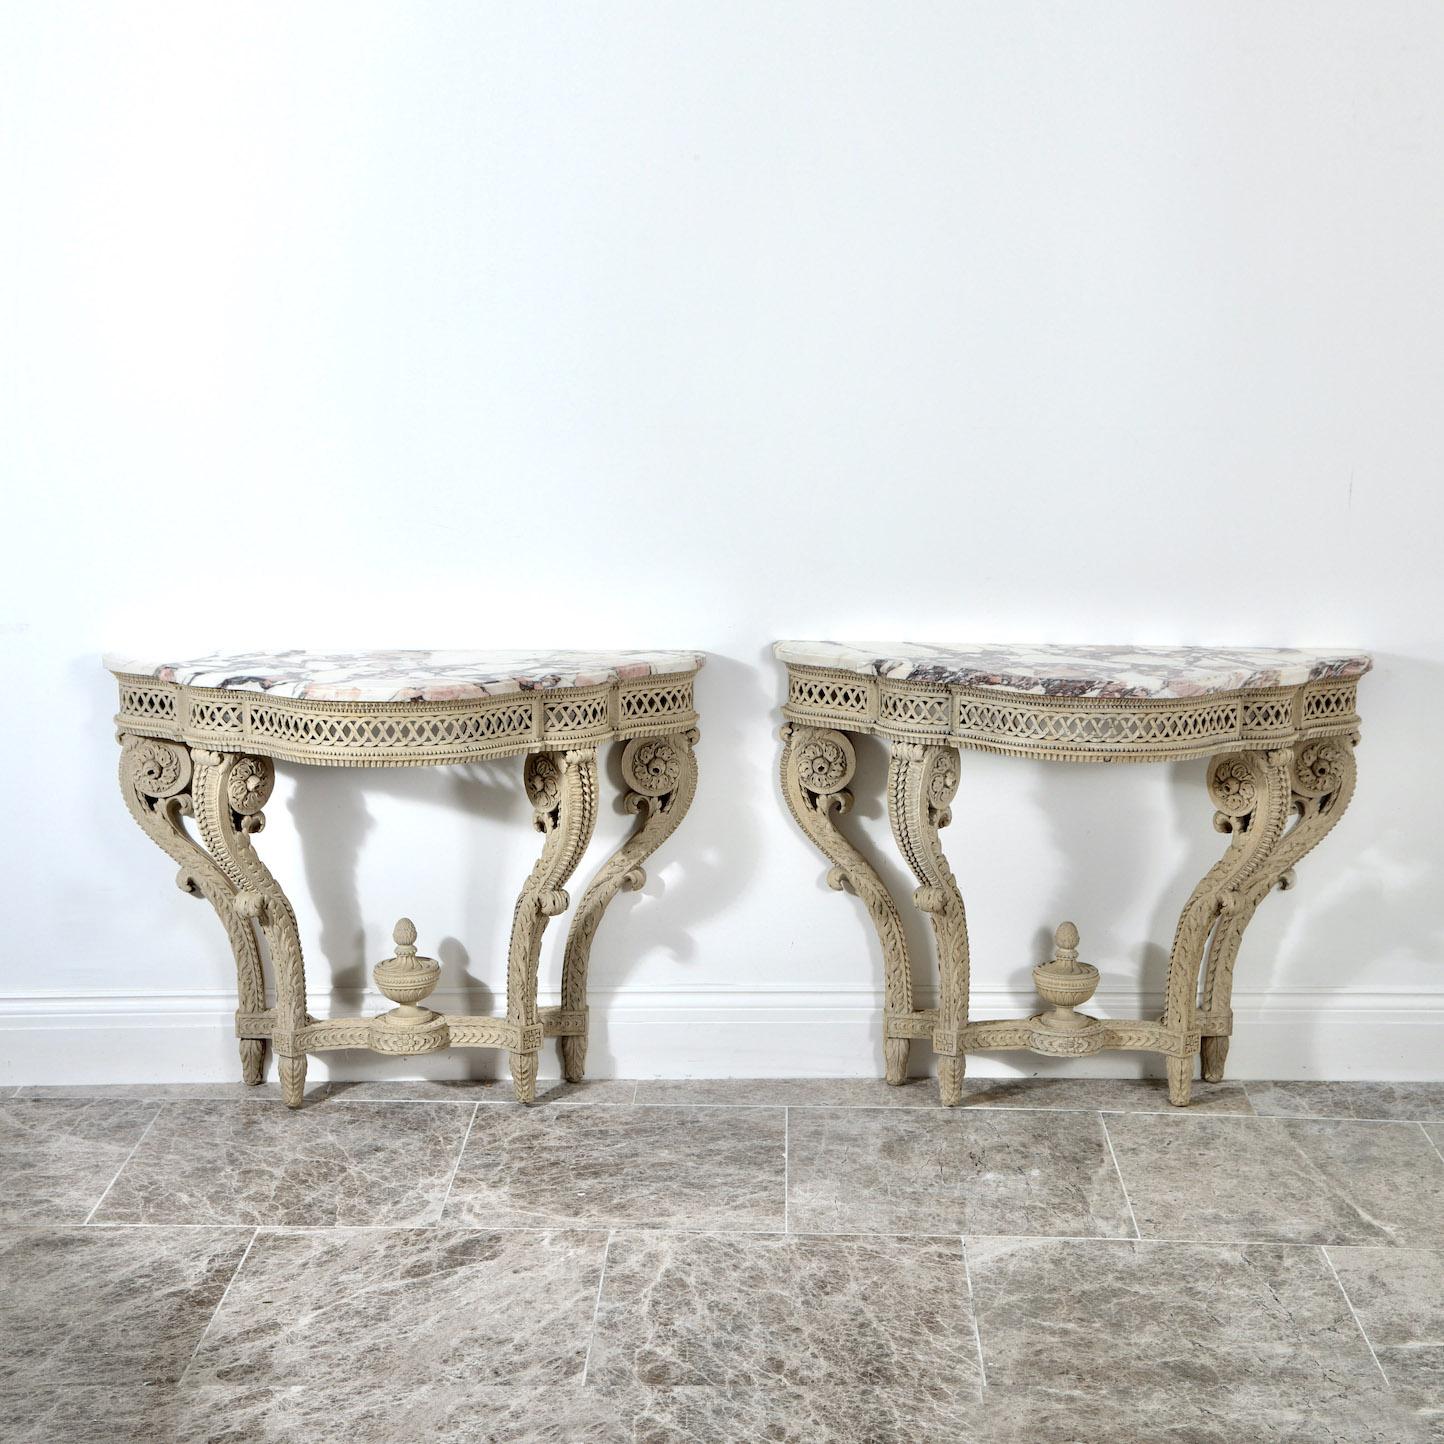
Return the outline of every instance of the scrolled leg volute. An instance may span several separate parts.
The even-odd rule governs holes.
[[[271,960],[276,989],[273,1040],[284,1101],[291,1108],[300,1108],[303,1099],[307,1060],[302,1035],[308,1023],[303,955],[294,911],[283,889],[256,852],[252,840],[265,826],[263,809],[274,787],[274,765],[269,758],[195,748],[191,752],[195,778],[195,818],[207,847],[236,890],[234,904],[235,912],[259,925]]]
[[[543,849],[519,895],[514,911],[508,955],[507,1018],[518,1030],[519,1043],[508,1052],[516,1099],[522,1102],[534,1101],[542,1030],[537,1007],[537,979],[541,940],[549,919],[565,911],[570,901],[564,888],[593,834],[597,803],[596,750],[530,753],[524,763],[524,784],[534,812],[534,825],[544,836]]]
[[[888,779],[888,811],[896,843],[919,883],[914,895],[915,905],[930,918],[936,942],[939,973],[939,1005],[933,1040],[938,1059],[940,1099],[946,1107],[960,1104],[966,1061],[961,1031],[968,1021],[970,960],[965,907],[962,896],[941,846],[940,830],[951,822],[951,805],[959,785],[959,753],[949,746],[898,743],[893,746]]]
[[[587,1017],[587,972],[593,940],[606,909],[620,890],[641,888],[645,881],[644,863],[678,827],[693,801],[698,780],[694,747],[700,737],[695,728],[677,734],[631,739],[623,745],[620,762],[625,790],[624,807],[638,818],[632,831],[595,874],[581,897],[568,932],[562,972],[562,1011],[568,1015]],[[560,1038],[563,1075],[568,1082],[580,1082],[584,1076],[588,1038],[584,1031]]]
[[[1273,889],[1288,890],[1294,883],[1294,868],[1334,827],[1351,801],[1356,781],[1355,737],[1308,740],[1295,746],[1289,754],[1287,777],[1294,820],[1259,865],[1230,889],[1217,925],[1210,934],[1203,988],[1202,1014],[1212,1026],[1231,1025],[1231,994],[1234,969],[1243,934],[1261,902]],[[1203,1078],[1214,1083],[1222,1080],[1228,1052],[1228,1032],[1209,1032],[1206,1025],[1200,1042]]]
[[[1230,753],[1209,760],[1206,784],[1215,806],[1214,828],[1230,836],[1229,848],[1192,892],[1180,916],[1171,951],[1163,1025],[1170,1038],[1167,1065],[1171,1104],[1185,1107],[1190,1099],[1195,1056],[1202,1051],[1201,1035],[1224,1022],[1223,1015],[1207,1004],[1200,1017],[1197,1004],[1200,970],[1205,953],[1219,928],[1232,929],[1231,919],[1260,882],[1265,892],[1278,878],[1275,864],[1293,804],[1291,783],[1292,753],[1287,749]]]
[[[788,723],[780,731],[783,747],[780,768],[783,793],[795,821],[832,866],[826,881],[836,891],[848,886],[866,905],[879,939],[883,956],[885,997],[884,1048],[885,1074],[889,1084],[899,1085],[907,1082],[910,1038],[891,1035],[889,1024],[913,1013],[911,963],[899,909],[874,869],[836,825],[851,809],[854,797],[848,787],[856,768],[854,742],[843,732]]]
[[[195,792],[203,779],[194,768],[190,751],[179,742],[121,734],[120,787],[129,812],[145,833],[179,865],[178,885],[190,895],[203,898],[211,905],[225,929],[237,968],[237,1022],[243,1031],[246,1017],[263,1013],[266,1008],[265,982],[253,917],[237,904],[239,885],[228,871],[201,847],[186,828],[184,818],[196,815]],[[267,1043],[264,1037],[242,1037],[239,1046],[243,1078],[248,1085],[259,1085],[264,1079]]]

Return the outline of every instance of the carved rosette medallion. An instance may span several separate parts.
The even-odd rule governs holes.
[[[854,750],[846,738],[836,731],[817,731],[809,734],[795,749],[794,762],[801,785],[810,792],[828,794],[840,791],[852,779],[856,763]]]
[[[1227,818],[1236,819],[1246,817],[1257,809],[1259,798],[1259,781],[1256,769],[1249,757],[1241,754],[1229,754],[1215,760],[1210,766],[1208,777],[1208,789],[1217,810]]]
[[[682,759],[674,742],[664,737],[633,739],[624,746],[621,760],[622,772],[629,788],[648,797],[661,797],[675,790],[682,775]]]
[[[958,754],[954,749],[934,747],[927,749],[924,761],[924,785],[929,806],[937,813],[945,814],[957,793],[960,779]]]
[[[184,748],[172,743],[151,739],[141,739],[132,742],[129,748],[131,775],[138,792],[156,801],[175,796],[189,787],[192,775],[191,759]]]
[[[245,816],[259,813],[269,799],[274,785],[274,764],[267,758],[247,755],[239,758],[232,766],[226,786],[228,804],[235,813]]]
[[[524,786],[532,807],[539,813],[549,812],[557,807],[561,791],[563,772],[562,762],[556,754],[548,752],[528,754],[524,766]]]
[[[1307,797],[1319,797],[1337,790],[1343,781],[1344,763],[1340,745],[1336,740],[1323,739],[1303,744],[1294,755],[1292,785],[1296,792]]]

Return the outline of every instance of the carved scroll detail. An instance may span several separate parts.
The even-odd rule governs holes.
[[[595,825],[597,798],[596,753],[591,749],[529,754],[524,765],[524,784],[535,813],[535,826],[544,836],[543,850],[520,892],[514,910],[508,957],[507,990],[507,1018],[518,1025],[534,1027],[540,1041],[537,1001],[537,974],[542,935],[550,918],[566,910],[569,900],[564,888],[590,840]],[[528,1102],[534,1100],[538,1061],[537,1048],[510,1050],[509,1060],[517,1101]]]
[[[855,771],[856,759],[852,740],[842,731],[810,728],[789,723],[780,730],[783,747],[780,770],[783,794],[798,826],[832,865],[827,882],[835,891],[849,885],[867,908],[879,938],[884,962],[885,1011],[889,1017],[913,1012],[911,964],[900,912],[875,870],[836,825],[851,808],[854,797],[847,787]],[[899,1085],[907,1080],[909,1039],[884,1035],[884,1051],[887,1082]]]
[[[193,767],[188,750],[178,743],[122,734],[119,775],[122,794],[129,812],[145,833],[180,866],[176,882],[184,891],[209,902],[225,928],[237,968],[238,1014],[260,1014],[266,1010],[265,985],[260,954],[252,920],[236,909],[236,885],[191,836],[182,819],[193,814]],[[244,1082],[257,1086],[264,1078],[267,1044],[264,1038],[241,1038],[239,1045]]]
[[[915,904],[929,916],[936,939],[940,985],[938,1014],[933,1043],[938,1056],[940,1097],[946,1107],[960,1103],[965,1065],[961,1031],[968,1019],[970,961],[965,906],[957,882],[943,852],[939,832],[952,821],[950,806],[959,786],[959,757],[956,748],[899,742],[893,746],[888,783],[888,811],[897,845],[920,884],[914,895]]]
[[[1247,880],[1237,883],[1225,900],[1225,910],[1209,940],[1203,995],[1204,1013],[1229,1015],[1233,973],[1242,936],[1261,902],[1275,886],[1283,890],[1293,886],[1293,867],[1331,831],[1351,801],[1357,777],[1352,739],[1327,738],[1303,743],[1293,749],[1289,778],[1295,821]],[[1202,1072],[1207,1081],[1221,1081],[1230,1043],[1227,1034],[1202,1037]]]
[[[256,852],[250,839],[264,827],[264,806],[274,786],[274,766],[271,759],[193,748],[196,823],[209,851],[236,889],[233,907],[239,915],[260,924],[275,975],[276,993],[274,1044],[284,1100],[291,1108],[301,1107],[306,1069],[305,1051],[299,1036],[310,1020],[306,1012],[304,962],[295,915],[287,896]]]
[[[1178,1051],[1167,1058],[1170,1102],[1184,1107],[1190,1098],[1199,973],[1207,943],[1221,915],[1232,907],[1252,880],[1271,875],[1268,870],[1286,826],[1292,805],[1290,781],[1293,754],[1287,749],[1229,754],[1210,760],[1207,778],[1209,792],[1217,810],[1214,820],[1215,829],[1231,834],[1230,846],[1191,894],[1178,918],[1170,959],[1163,1025],[1179,1038]]]
[[[567,936],[562,975],[562,1010],[585,1015],[588,964],[593,940],[606,909],[621,889],[639,889],[645,882],[644,863],[679,825],[692,803],[697,783],[697,766],[693,747],[699,739],[698,731],[693,729],[666,737],[632,739],[622,749],[621,768],[626,788],[624,807],[638,818],[634,829],[591,879],[578,904]],[[564,1076],[570,1083],[583,1080],[588,1043],[585,1032],[561,1037],[560,1046]]]

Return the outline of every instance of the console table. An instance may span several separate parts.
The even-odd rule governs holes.
[[[1231,985],[1240,940],[1258,905],[1272,888],[1291,886],[1294,866],[1339,820],[1355,789],[1356,680],[1372,666],[1367,655],[1292,649],[1135,648],[788,641],[774,647],[789,672],[780,781],[798,825],[831,863],[829,886],[850,886],[865,903],[881,943],[885,973],[884,1057],[888,1082],[906,1081],[910,1039],[928,1038],[936,1049],[942,1103],[959,1104],[967,1052],[1021,1048],[1056,1056],[1081,1056],[1109,1048],[1144,1050],[1166,1057],[1171,1103],[1188,1104],[1196,1055],[1207,1081],[1221,1080],[1232,1030]],[[1098,970],[1078,960],[1078,932],[1070,921],[1057,928],[1055,956],[1033,970],[1046,1010],[1026,1019],[974,1020],[969,1017],[969,951],[963,898],[940,844],[959,781],[960,747],[1037,759],[1083,762],[1153,762],[1205,757],[1215,828],[1230,837],[1226,852],[1188,897],[1174,934],[1161,1020],[1102,1019],[1077,1011],[1097,988]],[[885,737],[891,748],[886,800],[894,838],[919,884],[912,901],[931,919],[938,956],[938,1007],[920,1010],[913,1005],[911,965],[899,909],[875,871],[836,825],[851,808],[855,753],[850,733]]]
[[[695,652],[659,651],[512,653],[393,651],[326,655],[302,652],[212,656],[186,662],[106,656],[119,684],[120,783],[127,806],[143,830],[179,864],[181,889],[212,904],[229,937],[239,977],[236,1027],[245,1082],[262,1082],[268,1044],[274,1047],[285,1102],[301,1106],[308,1053],[349,1047],[411,1056],[457,1046],[507,1049],[517,1099],[533,1101],[542,1038],[559,1036],[565,1078],[581,1080],[587,1043],[586,974],[590,949],[603,912],[620,889],[642,885],[644,860],[675,830],[690,805],[696,785],[694,678],[704,659]],[[454,764],[523,755],[523,779],[543,848],[515,904],[508,951],[506,1016],[444,1016],[420,1005],[438,981],[439,965],[416,954],[414,925],[404,918],[395,927],[396,954],[376,968],[377,985],[398,1007],[375,1018],[316,1019],[308,1015],[302,950],[292,906],[253,846],[274,781],[274,760],[330,766],[389,767]],[[597,806],[597,748],[607,741],[620,741],[625,806],[638,818],[632,832],[597,872],[581,897],[565,943],[561,1007],[537,1007],[540,941],[548,921],[570,905],[564,888],[592,836]],[[268,1003],[260,943],[263,939],[274,977],[274,1003]]]

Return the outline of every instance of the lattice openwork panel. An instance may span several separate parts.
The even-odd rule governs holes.
[[[198,697],[191,697],[189,728],[209,733],[239,733],[243,727],[244,715],[242,705],[238,702],[208,700]]]
[[[174,720],[176,713],[176,694],[174,690],[122,682],[119,691],[119,708],[122,713],[134,718],[162,721]]]
[[[545,724],[547,731],[587,731],[606,727],[608,723],[608,712],[606,695],[550,701],[545,704]]]
[[[942,733],[948,732],[951,721],[951,699],[945,691],[934,694],[883,690],[880,703],[880,721],[902,729]]]
[[[869,710],[869,691],[864,683],[824,677],[811,677],[792,673],[790,687],[790,701],[795,705],[866,717]]]
[[[1241,705],[1241,723],[1244,733],[1287,731],[1292,725],[1292,703],[1289,697],[1280,698],[1244,699]]]
[[[624,722],[658,719],[676,715],[689,715],[693,709],[693,687],[691,681],[675,685],[650,687],[644,690],[626,691],[621,692],[621,716]]]
[[[257,741],[280,743],[292,748],[312,747],[370,752],[457,751],[501,741],[526,739],[532,732],[533,709],[529,702],[478,712],[459,714],[417,714],[408,716],[301,712],[288,708],[262,705],[252,706],[250,736]]]
[[[1304,710],[1305,721],[1319,721],[1334,718],[1347,718],[1353,716],[1356,706],[1356,685],[1349,683],[1310,691],[1305,695]]]
[[[1204,748],[1236,738],[1239,718],[1237,702],[1225,701],[1210,705],[1159,709],[1101,709],[1095,712],[1069,712],[965,698],[961,707],[961,734],[1021,747],[1098,749],[1158,746],[1164,748]]]

